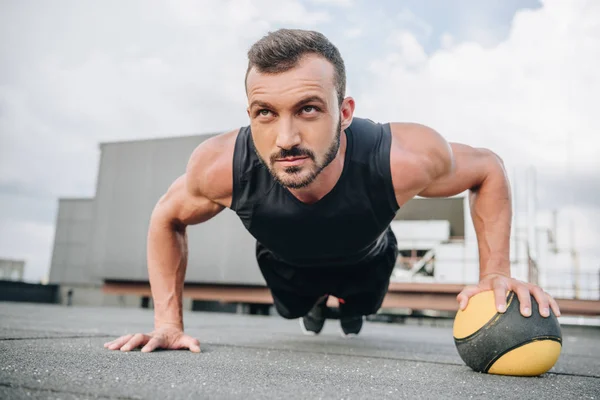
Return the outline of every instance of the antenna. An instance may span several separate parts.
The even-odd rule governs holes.
[[[553,211],[552,209],[552,217],[551,234],[551,238],[552,250],[555,254],[558,253],[557,228],[557,226],[558,210],[554,209]]]
[[[518,199],[517,182],[518,176],[517,169],[516,166],[513,170],[513,186],[512,190],[513,212],[514,223],[513,230],[513,240],[514,258],[511,262],[511,264],[517,263],[519,259],[519,250],[518,239],[519,227],[518,204]]]
[[[573,280],[574,298],[579,300],[580,296],[580,289],[579,280],[580,270],[579,255],[576,249],[575,244],[575,237],[574,224],[572,218],[570,221],[570,236],[571,242],[570,246],[571,248],[571,256],[573,265],[573,269],[574,275]]]

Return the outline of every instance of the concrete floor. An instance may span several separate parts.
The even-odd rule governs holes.
[[[137,309],[68,307],[32,304],[0,303],[0,399],[78,399],[95,398],[128,399],[380,399],[384,398],[435,399],[501,398],[506,399],[600,399],[600,329],[563,326],[563,352],[555,367],[542,377],[526,378],[487,375],[474,372],[464,365],[454,347],[451,322],[439,326],[366,322],[360,337],[345,339],[339,335],[338,320],[328,320],[322,335],[311,337],[302,335],[297,320],[289,321],[276,316],[257,316],[192,312],[185,314],[186,332],[200,339],[202,351],[199,355],[186,351],[160,351],[146,354],[138,351],[123,353],[105,349],[102,344],[125,333],[149,331],[152,326],[152,310]]]

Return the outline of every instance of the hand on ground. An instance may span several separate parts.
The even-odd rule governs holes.
[[[150,352],[158,348],[171,350],[188,349],[193,352],[200,353],[200,344],[198,340],[184,333],[181,329],[173,327],[165,327],[157,329],[150,333],[146,334],[141,333],[124,335],[112,341],[105,343],[103,347],[113,350],[118,350],[126,352],[141,347],[141,352]]]

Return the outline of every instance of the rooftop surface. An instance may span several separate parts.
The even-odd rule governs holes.
[[[94,398],[127,399],[376,399],[392,398],[427,399],[511,398],[520,399],[600,399],[600,328],[563,326],[563,349],[559,360],[552,370],[540,377],[531,378],[490,375],[473,372],[460,359],[453,342],[451,320],[436,324],[411,322],[396,324],[367,321],[359,337],[349,339],[340,337],[338,320],[328,320],[320,336],[306,336],[301,333],[297,320],[286,320],[277,316],[268,316],[191,312],[185,314],[186,332],[200,339],[202,352],[198,354],[187,351],[159,351],[151,353],[110,351],[102,344],[123,334],[150,331],[154,313],[146,309],[66,307],[62,306],[18,303],[0,303],[0,399],[79,399]]]

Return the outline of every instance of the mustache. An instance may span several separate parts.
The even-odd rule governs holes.
[[[314,153],[311,150],[298,147],[294,147],[290,149],[281,149],[279,152],[272,154],[270,158],[271,162],[274,162],[279,159],[291,157],[307,157],[313,160],[315,159]]]

